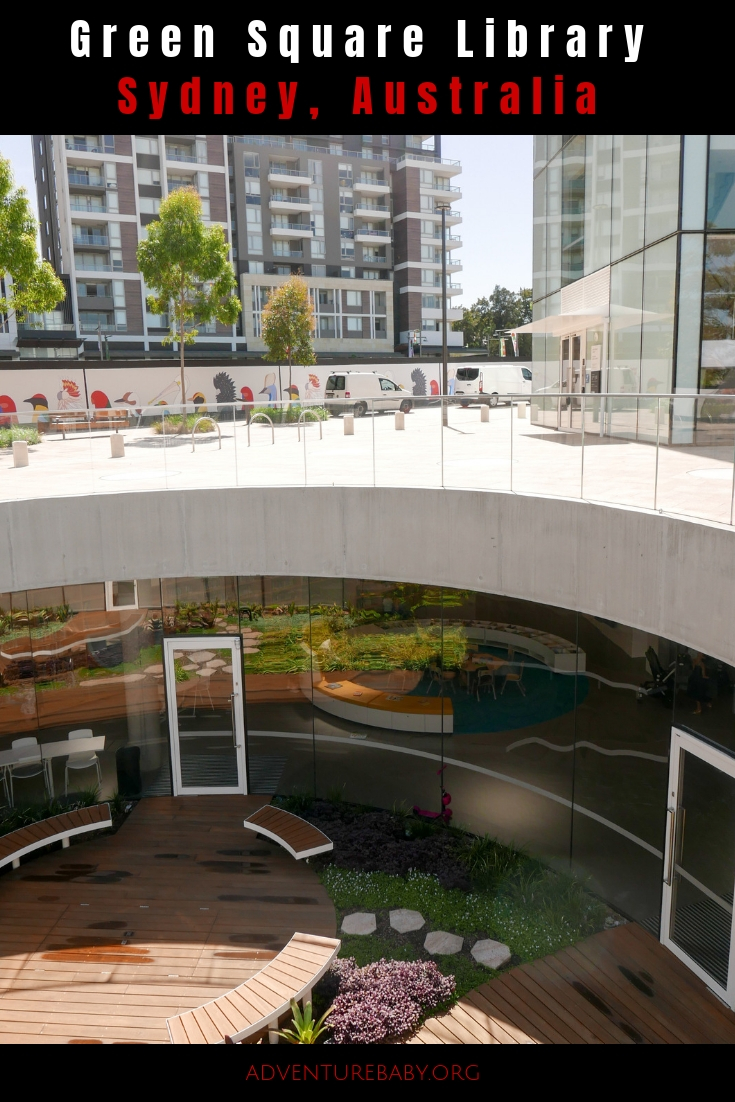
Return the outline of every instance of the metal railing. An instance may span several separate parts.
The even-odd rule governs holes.
[[[281,258],[302,258],[304,254],[303,250],[274,251],[273,255],[275,260]]]
[[[369,398],[223,403],[209,401],[187,402],[188,409],[217,423],[219,448],[212,449],[213,434],[199,435],[196,461],[189,462],[186,449],[171,452],[190,438],[178,430],[181,405],[141,404],[140,385],[125,381],[112,409],[75,408],[73,398],[63,391],[66,408],[50,411],[38,395],[15,412],[0,411],[0,426],[36,427],[41,441],[30,446],[30,475],[15,476],[7,450],[0,450],[0,497],[4,500],[164,488],[176,489],[233,486],[361,486],[465,489],[585,501],[701,520],[731,527],[735,519],[735,394],[576,394],[549,392],[506,394],[492,391],[493,368],[482,367],[484,394],[461,394],[469,382],[455,377],[453,396],[431,395],[441,376],[438,362],[416,356],[411,365],[411,388]],[[112,429],[125,434],[125,458],[116,458],[111,471],[109,449],[94,440]],[[319,420],[323,448],[313,432],[300,432],[307,420]],[[400,406],[406,414],[402,432],[395,431],[392,413]],[[241,445],[265,441],[264,432],[272,436],[266,452]],[[345,432],[343,414],[354,416],[354,432]],[[301,384],[303,369],[293,368],[294,390]],[[291,375],[282,375],[281,387],[292,389]],[[176,404],[175,385],[167,399]]]
[[[245,135],[241,136],[228,136],[229,143],[249,144],[275,148],[285,148],[298,152],[309,152],[324,155],[339,155],[339,157],[367,160],[389,161],[400,164],[403,159],[419,160],[431,163],[458,166],[460,161],[439,157],[429,151],[418,152],[419,147],[407,146],[406,151],[400,151],[393,158],[388,151],[375,152],[366,150],[340,150],[339,154],[332,154],[328,145],[319,146],[298,142],[289,142],[275,136],[265,137],[261,135]]]
[[[80,246],[109,246],[109,237],[105,235],[98,235],[94,236],[90,235],[75,235],[73,238],[73,244]]]
[[[311,180],[310,175],[306,172],[301,170],[275,167],[271,165],[268,169],[268,176],[274,175],[283,176],[287,176],[302,179]]]
[[[270,227],[271,231],[275,230],[308,232],[311,236],[312,230],[310,225],[298,223],[280,223],[272,220]]]
[[[270,204],[277,203],[284,203],[305,205],[303,204],[311,205],[309,198],[298,197],[276,196],[271,194],[269,201]]]
[[[361,176],[354,181],[354,183],[366,186],[378,186],[390,189],[390,182],[383,180],[376,180]]]
[[[114,154],[115,150],[113,145],[94,144],[79,142],[75,142],[67,138],[65,140],[65,148],[70,151],[97,153],[107,153]]]
[[[365,228],[357,228],[354,232],[356,238],[362,236],[367,236],[390,240],[392,236],[391,231],[383,230],[377,230]]]
[[[68,183],[78,186],[106,187],[106,181],[104,177],[78,173],[69,171],[68,174]]]
[[[461,188],[457,186],[448,184],[443,184],[439,185],[435,184],[426,184],[422,182],[420,184],[420,189],[440,192],[459,193],[461,192]]]

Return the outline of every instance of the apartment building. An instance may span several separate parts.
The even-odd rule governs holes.
[[[451,332],[451,323],[463,315],[450,301],[463,290],[453,278],[462,267],[456,258],[461,239],[453,230],[462,220],[451,206],[462,194],[452,181],[462,170],[458,162],[443,159],[438,135],[146,135],[33,135],[43,255],[69,282],[69,302],[62,311],[31,320],[19,339],[22,356],[76,355],[79,349],[91,356],[161,353],[169,320],[146,311],[146,289],[135,262],[135,250],[166,196],[177,187],[192,186],[199,190],[206,220],[223,225],[240,282],[243,311],[240,324],[229,328],[218,323],[200,327],[197,348],[210,353],[262,352],[261,313],[273,288],[297,272],[310,287],[315,316],[316,351],[383,355],[410,342],[441,346],[442,203],[446,203],[447,246],[448,343],[461,346],[463,334]],[[65,330],[68,350],[52,339]]]

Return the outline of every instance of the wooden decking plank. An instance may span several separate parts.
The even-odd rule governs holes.
[[[444,1021],[447,1026],[458,1038],[458,1043],[473,1044],[488,1044],[492,1042],[490,1036],[467,1011],[460,1001],[439,1019],[432,1019]]]
[[[517,992],[513,992],[508,986],[502,986],[497,981],[485,985],[480,989],[485,997],[502,1013],[521,1030],[540,1044],[564,1044],[569,1043],[566,1037],[551,1025],[529,1005],[531,1000],[523,1002],[518,998]]]
[[[574,978],[566,967],[553,955],[535,963],[534,967],[548,978],[548,982],[552,985],[558,998],[564,1001],[569,1008],[586,1022],[593,1031],[606,1043],[634,1044],[632,1038],[618,1027],[609,1017],[599,1010],[573,986]]]
[[[536,1039],[528,1034],[523,1027],[508,1019],[505,1009],[496,1003],[491,994],[487,994],[487,988],[491,985],[487,984],[469,993],[466,997],[477,1009],[482,1009],[492,1018],[496,1025],[502,1028],[517,1044],[537,1044]]]
[[[462,1000],[464,1009],[491,1037],[504,1044],[517,1044],[518,1042],[500,1023],[496,1022],[493,1008],[483,1000],[477,991],[470,991]]]
[[[574,1033],[577,1039],[571,1043],[601,1044],[605,1042],[575,1014],[559,1001],[555,992],[549,989],[545,977],[537,973],[532,973],[526,965],[513,970],[513,978],[519,989],[519,998],[524,990],[528,991],[556,1018]]]

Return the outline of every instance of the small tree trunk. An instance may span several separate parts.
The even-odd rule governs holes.
[[[186,430],[186,420],[187,410],[185,388],[185,366],[184,339],[185,333],[183,307],[184,307],[184,296],[182,291],[180,296],[179,309],[180,307],[179,330],[180,358],[180,375],[181,405],[182,409],[181,422],[178,435],[182,435]]]

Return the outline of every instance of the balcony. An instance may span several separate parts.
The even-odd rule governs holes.
[[[282,258],[295,258],[299,259],[303,258],[304,254],[303,250],[292,249],[288,251],[278,252],[274,252],[274,261],[277,261]]]
[[[105,177],[79,173],[69,171],[68,175],[68,181],[70,185],[78,187],[86,187],[104,191],[107,187]]]
[[[358,203],[353,206],[354,213],[361,213],[377,220],[389,220],[391,216],[391,211],[389,206],[370,206],[364,203]]]
[[[399,158],[396,167],[397,172],[406,167],[415,167],[424,168],[429,164],[442,165],[442,172],[448,177],[459,175],[462,171],[461,163],[455,160],[438,157],[430,153],[423,153],[408,151]]]
[[[167,161],[189,163],[206,163],[204,162],[199,162],[197,156],[192,152],[185,152],[181,150],[173,150],[166,146],[165,157]]]
[[[77,141],[73,138],[65,137],[65,148],[70,151],[92,153],[108,153],[115,154],[114,142],[107,144],[103,144]]]
[[[354,241],[370,245],[378,242],[382,244],[390,244],[391,238],[391,232],[387,230],[376,230],[363,228],[359,228],[354,231]]]
[[[386,195],[390,194],[390,184],[382,181],[378,181],[364,177],[359,177],[353,180],[353,190],[366,194],[381,195]]]
[[[108,208],[105,201],[99,200],[96,205],[93,202],[93,196],[86,196],[70,195],[70,207],[71,211],[95,214],[104,214],[108,213]]]
[[[313,232],[309,224],[277,223],[273,222],[270,228],[271,235],[275,237],[288,237],[313,238]]]
[[[375,263],[384,264],[388,263],[388,258],[385,256],[375,255],[377,256],[367,256],[363,255],[362,260],[362,264],[371,264]]]
[[[83,333],[96,333],[100,331],[103,333],[127,332],[127,324],[111,322],[98,323],[91,321],[84,320],[80,313],[80,331]]]
[[[73,235],[73,242],[74,246],[85,247],[100,247],[109,248],[109,237],[105,235]]]
[[[441,246],[442,236],[440,231],[430,235],[426,234],[421,234],[421,244],[437,245]],[[446,249],[449,250],[461,247],[462,243],[461,237],[454,235],[447,234],[446,241]]]
[[[307,198],[297,197],[283,197],[279,198],[271,198],[269,201],[269,209],[276,211],[309,212],[312,210],[312,204]]]
[[[267,177],[269,183],[274,184],[279,184],[293,187],[298,186],[298,182],[311,183],[311,176],[305,171],[297,169],[275,168],[270,168]]]
[[[89,260],[75,256],[75,270],[96,273],[98,272],[109,273],[113,271],[113,267],[110,263],[102,264],[94,264]]]
[[[453,185],[445,184],[430,184],[420,183],[420,192],[429,192],[438,197],[445,196],[453,201],[456,201],[462,198],[461,188]]]

